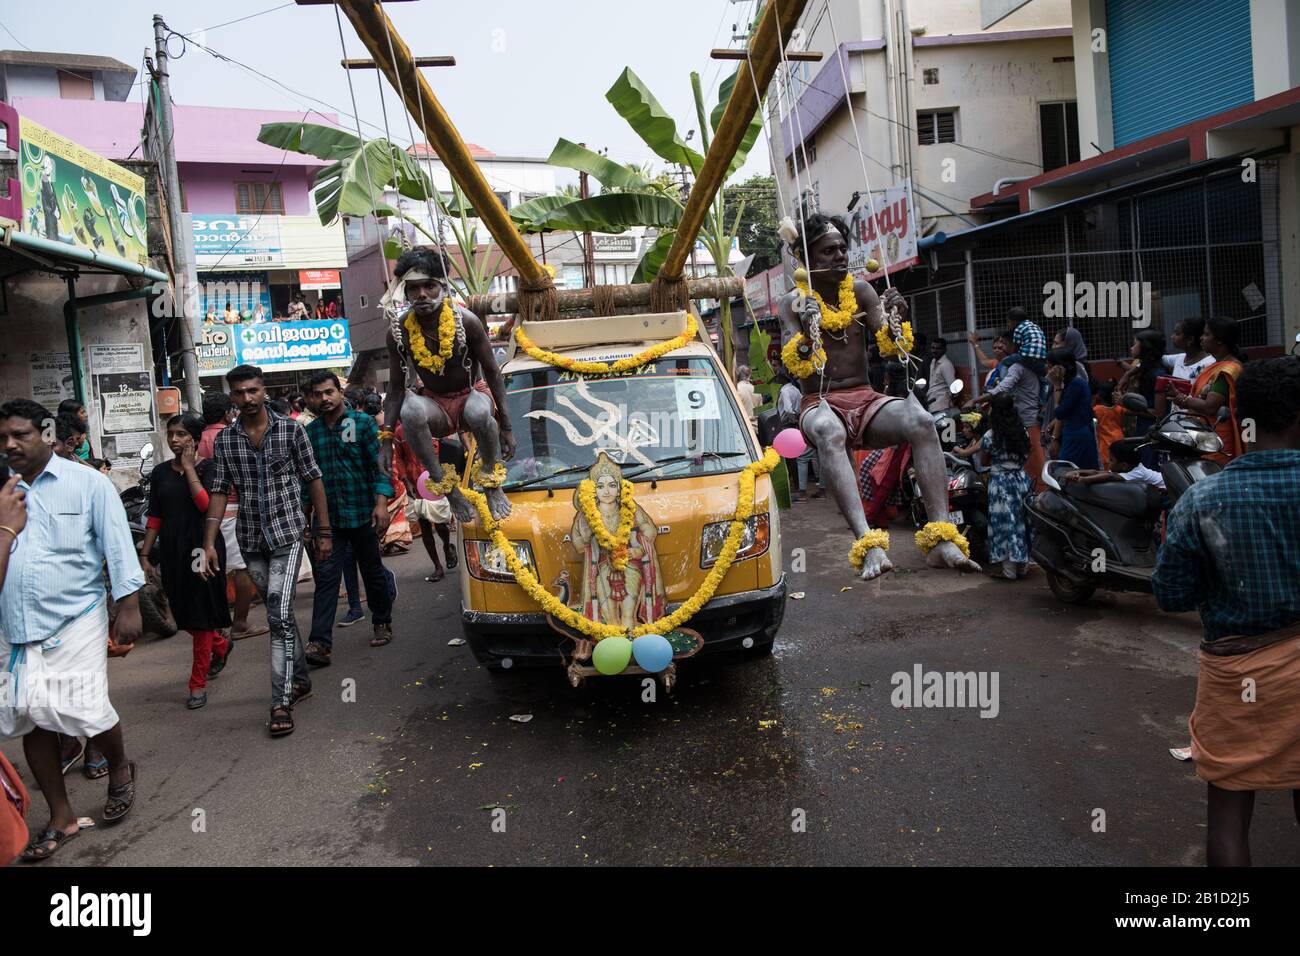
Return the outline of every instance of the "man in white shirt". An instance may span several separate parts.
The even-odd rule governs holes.
[[[950,387],[956,376],[954,366],[946,354],[947,344],[940,336],[930,343],[932,359],[926,393],[928,409],[932,412],[944,411],[953,407]]]
[[[742,410],[747,416],[752,424],[756,422],[756,408],[765,401],[765,397],[757,394],[751,380],[751,369],[747,366],[742,365],[736,369],[737,391],[741,399]]]

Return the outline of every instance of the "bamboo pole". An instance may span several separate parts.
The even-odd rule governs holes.
[[[689,297],[693,299],[718,299],[729,302],[731,298],[745,295],[745,279],[733,276],[724,278],[710,277],[688,280]],[[467,298],[467,306],[475,315],[510,314],[517,312],[517,293],[475,295]],[[586,312],[594,314],[594,293],[592,288],[578,289],[561,289],[557,291],[557,304],[560,312]],[[652,285],[647,283],[611,287],[615,308],[634,308],[649,304]]]
[[[422,114],[425,122],[423,133],[470,202],[476,213],[527,285],[537,287],[548,284],[548,275],[534,259],[530,250],[469,152],[451,119],[420,72],[415,68],[410,50],[376,0],[339,0],[338,5],[352,24],[362,42],[394,89],[401,91],[405,109],[418,121]],[[392,55],[388,52],[391,33]]]
[[[758,106],[754,87],[765,91],[780,62],[780,42],[789,40],[807,4],[807,0],[767,0],[762,17],[750,45],[750,61],[742,63],[728,103],[689,195],[673,243],[659,272],[660,277],[670,280],[679,278],[715,195],[722,186],[732,160]],[[750,62],[753,66],[754,82],[749,78]],[[779,7],[780,23],[778,32],[777,7]]]

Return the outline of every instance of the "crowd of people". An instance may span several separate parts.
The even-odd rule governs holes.
[[[292,322],[315,320],[320,321],[337,319],[343,316],[342,307],[336,298],[323,298],[313,306],[307,303],[305,294],[299,292],[294,294],[284,314],[276,314],[260,301],[251,306],[228,301],[221,310],[211,305],[204,315],[204,325],[229,325]]]
[[[357,590],[363,587],[373,627],[370,648],[390,644],[397,577],[384,566],[383,555],[409,551],[416,521],[435,570],[425,580],[438,581],[457,563],[446,502],[414,493],[422,471],[398,434],[391,474],[380,468],[381,396],[372,389],[345,388],[333,372],[316,372],[293,403],[268,400],[263,375],[255,366],[239,366],[227,374],[229,392],[205,395],[202,412],[173,415],[166,423],[166,442],[172,456],[149,473],[147,530],[136,544],[117,490],[97,472],[86,443],[84,409],[72,402],[53,414],[39,403],[19,399],[0,406],[0,447],[10,468],[0,492],[0,672],[5,678],[0,737],[22,736],[27,761],[49,807],[49,821],[23,849],[23,861],[47,860],[80,831],[64,786],[64,775],[81,761],[88,778],[108,777],[104,822],[121,820],[135,804],[135,765],[127,757],[120,720],[108,697],[106,659],[127,654],[142,631],[139,595],[149,578],[159,579],[176,626],[193,638],[186,707],[195,711],[208,703],[209,682],[225,670],[238,641],[270,631],[270,734],[283,737],[294,730],[294,707],[312,693],[310,667],[330,666],[341,583],[349,597],[348,614],[336,624],[347,627],[365,617]],[[304,636],[294,610],[298,583],[315,578],[311,625]],[[250,609],[256,599],[265,605],[267,627],[250,625]],[[448,460],[464,459],[457,440],[442,440]],[[304,553],[313,571],[301,571]]]

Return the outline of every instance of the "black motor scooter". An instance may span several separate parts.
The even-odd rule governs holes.
[[[1149,484],[1123,481],[1092,484],[1064,480],[1064,475],[1077,468],[1072,462],[1055,460],[1046,462],[1041,476],[1048,489],[1027,498],[1026,513],[1033,533],[1031,556],[1045,570],[1049,586],[1057,598],[1068,603],[1083,603],[1098,589],[1151,593],[1159,541],[1157,532],[1166,494],[1172,506],[1191,484],[1221,470],[1221,465],[1202,456],[1220,451],[1223,443],[1207,422],[1176,408],[1142,437],[1122,439],[1122,443],[1136,449],[1152,446],[1162,452],[1161,471],[1165,484],[1165,495]],[[1149,408],[1141,395],[1126,395],[1122,402],[1129,411],[1143,413]]]

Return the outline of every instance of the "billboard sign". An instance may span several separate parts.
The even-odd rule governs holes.
[[[275,216],[251,216],[225,215],[217,217],[194,215],[193,230],[196,264],[200,268],[255,266],[281,266],[284,260],[279,218]]]
[[[870,202],[865,197],[858,202],[848,219],[849,233],[849,271],[862,278],[876,279],[889,272],[915,264],[918,260],[916,217],[913,205],[910,179],[883,190],[872,191]],[[880,266],[874,270],[868,270],[867,264],[873,258]]]
[[[19,156],[22,214],[21,229],[32,234],[142,265],[147,264],[147,216],[144,178],[25,118],[19,118]]]
[[[266,372],[345,367],[352,365],[353,357],[348,325],[342,320],[248,323],[240,325],[209,324],[204,326],[202,340],[197,349],[200,375],[219,375],[240,364],[256,365]]]
[[[316,291],[341,288],[341,275],[339,269],[304,269],[299,271],[299,288],[305,291]]]

